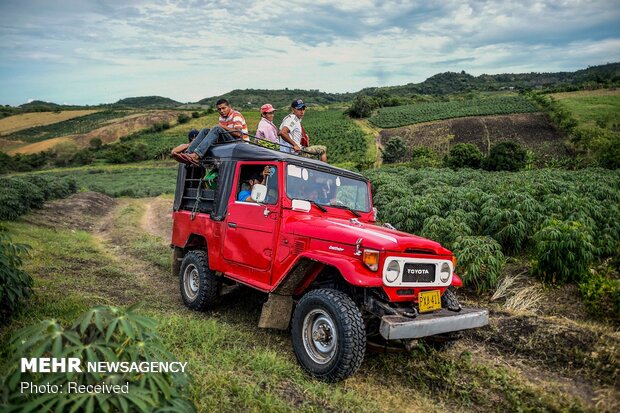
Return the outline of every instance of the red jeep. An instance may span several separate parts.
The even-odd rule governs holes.
[[[456,261],[452,253],[436,242],[398,231],[388,224],[378,226],[372,202],[370,184],[364,176],[317,161],[241,142],[213,146],[200,167],[180,165],[174,202],[172,244],[174,249],[173,274],[179,276],[181,295],[186,305],[197,311],[218,303],[226,285],[242,284],[269,294],[258,323],[260,327],[287,329],[290,325],[295,356],[306,371],[323,380],[336,381],[352,375],[361,365],[368,342],[377,345],[398,344],[409,349],[418,338],[439,343],[454,339],[455,332],[488,324],[488,311],[461,308],[451,288],[461,286],[461,281],[454,271]],[[262,172],[266,174],[262,182],[253,185],[250,196],[249,180]]]

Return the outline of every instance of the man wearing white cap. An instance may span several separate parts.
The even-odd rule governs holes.
[[[301,123],[305,113],[306,106],[302,99],[297,99],[291,103],[291,113],[284,118],[280,127],[280,151],[290,153],[299,152],[303,148],[302,155],[313,154],[319,155],[321,161],[327,162],[326,146],[320,145],[309,146],[309,139]]]
[[[278,143],[278,128],[273,122],[275,114],[275,108],[270,104],[268,103],[261,106],[260,110],[261,114],[261,119],[258,125],[256,133],[256,137],[262,140],[266,140],[274,143]]]

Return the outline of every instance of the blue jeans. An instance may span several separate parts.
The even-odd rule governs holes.
[[[202,159],[212,144],[219,140],[224,142],[228,141],[232,141],[236,139],[230,132],[218,125],[217,125],[210,129],[204,127],[187,149],[189,153],[195,152]]]

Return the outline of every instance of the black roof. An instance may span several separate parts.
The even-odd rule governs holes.
[[[278,151],[254,144],[241,141],[235,141],[212,145],[205,157],[205,160],[212,159],[239,161],[282,161],[292,163],[298,165],[312,168],[339,175],[367,181],[368,179],[362,175],[348,170],[332,166],[328,164],[318,160]]]

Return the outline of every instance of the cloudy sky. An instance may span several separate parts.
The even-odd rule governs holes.
[[[239,88],[298,88],[337,92],[356,91],[364,87],[418,83],[439,72],[464,70],[473,75],[485,73],[571,71],[620,60],[620,0],[475,1],[471,0],[370,1],[366,0],[314,1],[274,1],[122,0],[0,0],[0,104],[18,105],[34,99],[73,104],[111,103],[128,96],[162,95],[183,102],[195,101]]]

